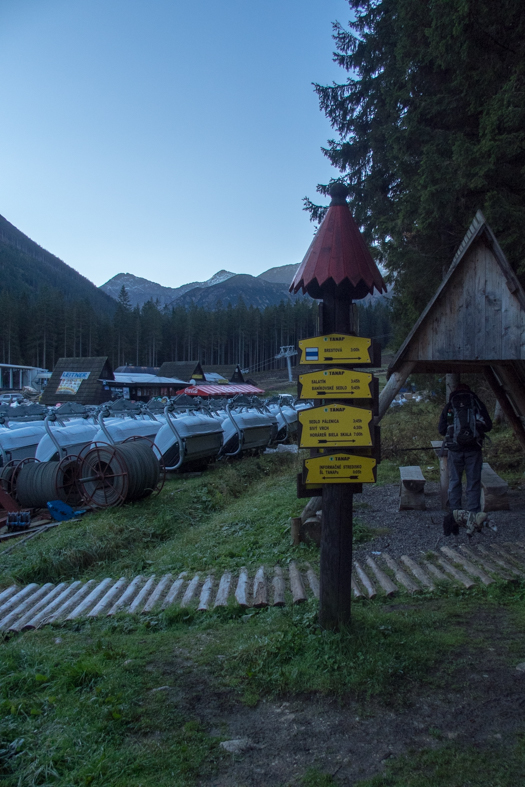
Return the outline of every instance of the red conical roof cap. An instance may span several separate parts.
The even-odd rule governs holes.
[[[332,286],[343,287],[348,291],[349,297],[357,300],[373,293],[374,287],[379,294],[386,292],[386,287],[378,268],[350,212],[346,199],[349,190],[344,184],[334,183],[330,190],[332,200],[327,212],[289,288],[291,292],[297,293],[300,289],[314,298],[323,298],[323,289],[332,282]]]

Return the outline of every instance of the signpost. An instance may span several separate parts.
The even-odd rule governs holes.
[[[305,483],[315,485],[328,483],[333,484],[372,483],[376,482],[376,459],[343,453],[336,453],[304,460],[305,474]]]
[[[299,347],[301,351],[301,364],[334,364],[369,365],[374,361],[371,355],[372,339],[337,333],[328,335],[315,337],[299,341]]]
[[[300,341],[303,362],[322,364],[322,368],[299,376],[298,394],[301,399],[313,398],[317,406],[298,413],[300,448],[310,448],[310,458],[305,460],[298,484],[299,495],[307,496],[323,494],[320,587],[320,623],[327,628],[336,628],[349,622],[351,613],[352,527],[353,495],[362,491],[362,483],[375,483],[380,451],[379,420],[373,416],[378,412],[378,381],[372,374],[350,368],[351,352],[358,366],[380,364],[380,351],[372,340],[347,333],[333,333]],[[323,323],[331,325],[332,312],[323,307]],[[343,328],[350,329],[350,309],[348,309],[348,322]],[[333,358],[338,355],[338,362],[332,366]]]
[[[300,448],[331,447],[345,447],[354,448],[358,446],[373,446],[372,435],[369,425],[372,418],[372,411],[340,404],[329,404],[299,412],[298,416],[300,432],[299,437],[299,444]]]
[[[299,385],[298,394],[301,399],[321,398],[326,399],[377,399],[378,393],[373,384],[378,382],[370,373],[354,371],[342,368],[329,368],[313,372],[299,375]]]
[[[303,471],[298,480],[298,495],[305,496],[322,493],[322,525],[320,567],[320,622],[322,627],[336,629],[351,622],[352,530],[353,494],[362,490],[362,483],[375,482],[379,453],[379,427],[374,416],[378,411],[378,385],[372,374],[354,371],[355,366],[380,366],[380,349],[370,338],[358,337],[351,301],[361,299],[376,289],[380,293],[386,291],[382,278],[351,214],[346,201],[348,190],[344,184],[334,182],[330,189],[332,201],[290,288],[296,294],[300,289],[320,301],[320,336],[300,340],[301,363],[321,367],[299,377],[299,398],[313,398],[316,406],[299,414],[301,447],[310,447],[310,458],[304,461]]]

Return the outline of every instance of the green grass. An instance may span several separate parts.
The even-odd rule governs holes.
[[[4,641],[0,663],[0,782],[7,787],[107,785],[114,787],[188,787],[216,770],[226,755],[217,744],[224,738],[203,721],[203,706],[210,700],[215,708],[226,688],[248,706],[255,707],[260,699],[313,695],[360,699],[365,710],[369,699],[387,705],[390,713],[414,698],[453,684],[456,669],[476,669],[489,647],[498,646],[498,662],[510,670],[520,659],[525,647],[525,588],[500,586],[473,594],[458,592],[458,596],[384,603],[355,604],[351,628],[338,634],[319,630],[314,603],[292,608],[243,611],[232,607],[205,615],[177,608],[156,615],[85,621],[52,626]],[[385,773],[361,787],[411,787],[473,785],[510,787],[523,764],[523,744],[510,741],[491,752],[449,743],[437,728],[433,731],[440,748],[413,752],[393,762]],[[322,787],[338,781],[312,768],[304,774],[303,784]],[[490,614],[498,629],[475,620],[480,610]]]
[[[317,562],[319,553],[316,547],[303,544],[298,548],[291,545],[289,518],[300,514],[305,502],[297,499],[295,477],[298,459],[290,454],[276,454],[218,467],[198,478],[175,478],[170,480],[158,498],[152,498],[130,506],[87,515],[81,522],[63,524],[36,540],[20,546],[3,559],[0,551],[0,583],[58,582],[73,578],[86,579],[170,572],[235,570],[245,566],[286,564],[293,559]],[[354,522],[354,542],[363,543],[375,534],[356,518]]]
[[[130,576],[173,570],[205,570],[227,566],[231,568],[253,562],[284,560],[295,554],[290,546],[288,518],[301,512],[304,502],[296,499],[295,488],[296,457],[288,454],[276,454],[218,466],[198,478],[174,478],[168,481],[160,496],[118,509],[89,514],[80,522],[64,523],[42,536],[19,547],[3,559],[0,550],[0,583],[57,582],[74,577],[86,579],[110,576]],[[302,548],[305,557],[315,559],[318,551]]]
[[[520,736],[517,743],[500,746],[495,745],[482,748],[477,746],[463,747],[448,743],[436,750],[425,750],[402,757],[387,766],[386,772],[369,780],[359,782],[355,787],[516,787],[523,784],[525,779],[525,736]]]
[[[301,787],[331,787],[336,784],[331,775],[322,772],[315,768],[309,768],[301,781]]]
[[[355,605],[351,627],[338,633],[320,630],[317,620],[317,605],[311,602],[298,608],[272,609],[246,616],[242,628],[236,623],[225,627],[204,650],[201,657],[208,663],[216,663],[216,653],[222,654],[219,675],[230,685],[237,687],[249,698],[301,693],[308,691],[342,696],[350,694],[363,699],[380,696],[384,700],[399,701],[415,682],[423,681],[444,653],[464,642],[462,631],[449,620],[446,611],[430,611],[425,605],[412,607],[394,615],[382,605]]]
[[[0,669],[0,710],[1,714],[0,781],[4,787],[43,785],[108,785],[122,787],[169,785],[182,786],[193,784],[197,774],[206,774],[221,757],[217,739],[209,735],[192,712],[180,710],[175,702],[167,700],[185,678],[183,672],[166,677],[163,668],[173,651],[173,638],[164,632],[150,637],[144,625],[91,626],[87,624],[77,630],[49,629],[4,644]],[[172,688],[154,691],[168,682]]]
[[[322,631],[318,626],[316,602],[281,609],[243,610],[233,606],[203,615],[191,610],[174,608],[159,614],[140,616],[119,615],[111,620],[83,620],[4,638],[0,645],[0,784],[10,787],[103,785],[107,787],[190,787],[231,761],[218,744],[227,728],[207,723],[201,707],[210,697],[217,704],[226,691],[233,702],[256,708],[259,700],[316,695],[388,706],[389,713],[412,701],[461,682],[461,670],[475,671],[490,649],[502,670],[513,670],[525,652],[525,587],[499,585],[484,589],[447,591],[354,603],[351,627],[338,633]],[[77,523],[66,523],[0,557],[0,588],[12,582],[41,582],[188,571],[214,571],[307,560],[315,566],[320,556],[316,547],[291,547],[288,518],[299,514],[305,502],[296,498],[295,478],[302,457],[278,454],[215,467],[198,478],[174,477],[159,496],[124,508],[89,515]],[[515,787],[523,770],[523,739],[514,739],[480,749],[449,741],[436,729],[436,748],[420,748],[390,762],[384,772],[358,787]],[[388,447],[394,438],[402,446],[417,413],[401,408],[384,420]],[[309,768],[297,782],[305,787],[326,787],[340,782],[322,769]],[[379,467],[378,482],[398,481],[398,456],[393,453]],[[359,544],[374,535],[358,519],[363,506],[357,498],[353,539]],[[500,431],[494,442],[503,457],[504,430]],[[432,424],[433,414],[423,409],[424,430]]]

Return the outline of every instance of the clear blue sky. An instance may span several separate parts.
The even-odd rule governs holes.
[[[302,209],[302,196],[316,197],[315,187],[335,174],[320,149],[333,134],[310,84],[344,80],[345,74],[333,61],[332,21],[347,22],[351,12],[345,0],[83,0],[0,0],[0,80],[2,101],[0,131],[0,213],[23,232],[99,286],[119,272],[129,272],[169,286],[206,279],[221,269],[256,275],[273,266],[301,261],[315,229]]]

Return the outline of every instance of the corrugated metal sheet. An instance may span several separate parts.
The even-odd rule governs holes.
[[[199,361],[195,360],[196,361],[185,361],[167,362],[163,363],[159,370],[158,375],[160,377],[165,377],[177,379],[189,382],[191,379],[195,379],[197,374],[199,379],[203,379],[202,374],[203,376],[202,368]]]
[[[162,377],[157,375],[147,374],[131,374],[114,372],[115,383],[116,382],[121,385],[148,385],[152,383],[156,385],[164,384],[173,386],[177,384],[185,385],[186,381],[185,380],[168,377]]]

